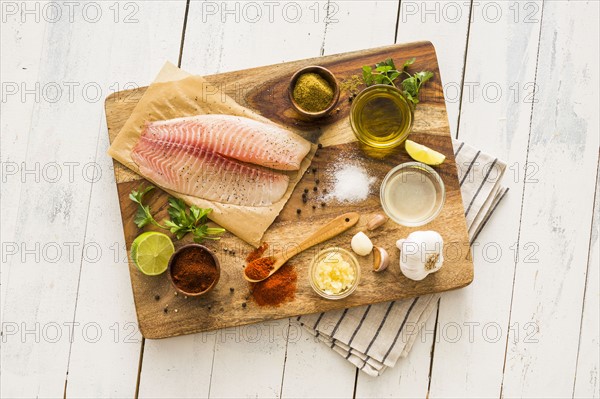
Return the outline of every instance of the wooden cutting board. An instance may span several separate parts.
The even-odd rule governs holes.
[[[140,330],[145,338],[162,338],[295,316],[406,298],[464,287],[473,280],[473,270],[469,242],[438,64],[434,46],[427,41],[353,52],[209,76],[205,78],[220,88],[242,105],[254,110],[278,123],[299,129],[305,137],[324,146],[317,154],[309,171],[298,184],[293,195],[263,238],[274,248],[290,247],[339,214],[355,210],[362,215],[358,225],[344,234],[297,256],[290,261],[296,268],[298,275],[297,293],[294,301],[278,307],[260,307],[252,299],[248,284],[243,278],[244,259],[253,248],[228,232],[220,241],[206,243],[219,257],[222,268],[221,278],[217,286],[208,296],[190,299],[176,293],[165,274],[153,278],[141,274],[130,261],[129,268]],[[385,154],[375,153],[361,147],[354,139],[348,120],[350,103],[348,89],[341,93],[339,108],[326,119],[315,122],[298,120],[287,99],[287,88],[290,77],[299,68],[308,65],[321,65],[330,69],[345,86],[354,75],[360,76],[362,66],[374,64],[387,58],[393,58],[399,66],[411,57],[417,57],[411,71],[430,70],[436,75],[422,90],[421,101],[417,108],[411,139],[440,151],[447,156],[446,161],[436,169],[444,181],[447,195],[445,205],[439,217],[430,224],[417,228],[405,228],[390,221],[381,228],[369,234],[375,245],[386,248],[392,257],[390,267],[383,273],[372,273],[372,256],[360,257],[362,277],[358,288],[350,297],[336,301],[323,299],[312,291],[308,278],[308,265],[317,251],[333,245],[350,249],[350,238],[364,228],[370,216],[381,211],[378,190],[382,179],[391,168],[410,159],[402,147]],[[412,281],[404,277],[399,270],[399,253],[394,243],[414,230],[438,230],[445,240],[445,263],[440,271],[419,282]],[[336,205],[330,202],[323,206],[318,193],[331,186],[331,170],[345,163],[360,163],[376,180],[368,199],[358,204]],[[136,205],[128,199],[130,191],[147,182],[115,162],[115,172],[127,250],[140,231],[133,222]],[[115,93],[106,99],[105,107],[110,141],[116,136],[147,88]],[[167,194],[157,189],[148,199],[157,219],[166,218]],[[309,200],[305,205],[301,198],[304,188],[310,189]],[[190,238],[174,243],[177,247],[189,242]],[[319,192],[313,192],[317,178]]]

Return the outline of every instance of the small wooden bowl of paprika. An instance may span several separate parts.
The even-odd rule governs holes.
[[[297,71],[291,78],[288,90],[288,95],[294,109],[301,115],[309,119],[317,119],[326,116],[334,109],[338,102],[340,94],[340,90],[338,82],[334,74],[326,68],[319,66],[307,66]]]
[[[169,261],[168,272],[169,279],[176,290],[181,293],[188,296],[201,296],[211,291],[218,283],[220,276],[220,263],[214,253],[204,246],[199,244],[188,244],[178,249],[172,256]]]

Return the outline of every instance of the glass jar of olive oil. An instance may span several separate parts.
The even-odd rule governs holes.
[[[402,144],[408,136],[412,128],[414,116],[414,111],[413,107],[398,88],[388,85],[373,85],[360,92],[354,100],[350,112],[350,124],[358,140],[366,145],[377,148],[391,148]]]

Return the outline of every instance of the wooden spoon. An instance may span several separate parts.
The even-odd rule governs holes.
[[[257,282],[262,281],[275,273],[280,268],[291,258],[309,248],[332,238],[346,231],[358,222],[360,215],[355,212],[348,212],[337,217],[318,230],[299,244],[297,247],[292,250],[281,251],[269,257],[260,258],[260,259],[271,258],[274,262],[269,274],[265,278],[257,280],[251,279],[244,273],[245,279],[250,282]]]

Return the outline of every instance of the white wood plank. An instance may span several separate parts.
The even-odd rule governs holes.
[[[280,397],[288,329],[290,323],[286,319],[217,331],[217,337],[210,389],[210,398],[250,397],[269,398]]]
[[[330,398],[351,397],[354,389],[356,373],[356,367],[321,342],[315,337],[298,324],[292,323],[290,327],[281,398]]]
[[[435,46],[445,91],[446,104],[452,137],[456,136],[463,75],[463,70],[466,51],[467,36],[471,6],[469,1],[435,0],[437,1],[401,1],[397,40],[398,43],[426,40],[431,41]]]
[[[496,397],[500,394],[514,271],[514,258],[512,249],[518,238],[522,194],[524,183],[523,166],[526,160],[531,112],[531,104],[527,98],[533,89],[525,90],[534,83],[541,14],[541,2],[531,2],[529,7],[540,10],[536,22],[524,19],[522,6],[512,2],[480,2],[479,9],[498,4],[504,18],[496,23],[480,18],[471,24],[459,132],[459,139],[505,161],[510,165],[503,183],[510,191],[473,246],[475,280],[468,288],[446,294],[442,297],[438,327],[438,333],[431,379],[430,397]],[[519,19],[515,22],[516,6],[521,7]],[[455,338],[455,325],[459,325],[460,339]],[[503,94],[496,100],[495,88],[499,88]],[[497,260],[495,250],[501,248],[502,254]],[[518,63],[506,62],[511,59],[519,59]]]
[[[204,333],[158,340],[145,340],[144,355],[140,379],[139,392],[139,398],[203,398],[208,397],[216,337],[216,333]]]
[[[102,118],[96,162],[102,170],[102,177],[93,185],[85,242],[89,247],[96,246],[102,249],[102,256],[97,260],[83,260],[79,286],[75,321],[82,326],[98,323],[102,329],[102,336],[98,341],[77,339],[72,344],[66,397],[133,397],[135,393],[141,344],[141,336],[138,330],[130,282],[117,193],[112,170],[112,160],[105,154],[109,145],[104,118]],[[127,85],[142,86],[151,82],[166,60],[177,62],[185,9],[185,1],[177,1],[166,7],[160,2],[139,3],[135,16],[137,23],[108,23],[105,31],[110,32],[114,44],[106,56],[110,59],[106,81],[121,87]],[[95,110],[102,115],[101,106]]]
[[[6,337],[2,352],[3,379],[2,394],[9,397],[34,396],[62,396],[70,344],[64,323],[72,323],[81,255],[81,245],[85,228],[84,223],[88,208],[90,185],[77,175],[77,183],[71,183],[63,176],[62,180],[54,183],[41,177],[33,175],[23,184],[17,219],[15,241],[33,251],[22,261],[20,257],[9,260],[3,313],[4,323],[14,323],[19,327],[18,334]],[[92,105],[80,100],[71,104],[64,99],[57,103],[48,102],[45,96],[35,103],[25,165],[32,170],[38,162],[40,166],[56,162],[59,166],[72,161],[81,168],[86,163],[94,160],[100,116],[99,112],[92,110]],[[57,60],[40,68],[39,79],[43,83],[59,81],[68,76],[70,80],[77,82],[96,80],[98,70],[101,66],[101,56],[90,53],[102,54],[107,46],[95,40],[93,52],[89,39],[80,35],[84,27],[83,23],[70,23],[65,19],[48,26],[41,60]],[[78,243],[71,260],[65,255],[65,242]],[[96,66],[86,68],[82,60],[95,60]],[[32,329],[32,334],[22,338],[20,332]],[[44,256],[43,247],[55,250]],[[55,258],[59,249],[63,255],[61,260]],[[60,44],[70,42],[70,48]],[[89,30],[89,22],[84,28]]]
[[[14,239],[21,247],[21,252],[7,262],[5,286],[6,300],[3,304],[4,342],[2,350],[2,397],[63,396],[71,342],[94,341],[97,330],[96,326],[77,325],[72,332],[77,291],[82,263],[97,256],[93,246],[84,251],[87,218],[92,182],[96,179],[85,173],[93,173],[99,134],[106,135],[102,110],[103,98],[116,88],[110,80],[111,66],[122,62],[123,47],[128,43],[114,36],[116,23],[135,23],[135,4],[128,8],[106,3],[74,4],[73,14],[62,8],[62,14],[45,14],[43,3],[18,3],[17,7],[28,7],[34,13],[25,15],[45,30],[44,43],[39,56],[39,99],[32,93],[33,113],[26,155],[23,159],[28,170],[39,170],[28,175],[22,186]],[[108,321],[119,320],[123,315],[115,314],[107,320],[95,318],[104,335],[110,334]],[[87,369],[95,374],[82,375],[82,381],[102,377],[102,370],[97,363]],[[114,369],[114,376],[130,375],[131,385],[135,384],[135,369]],[[100,363],[108,370],[120,361],[128,363],[125,350],[113,364],[106,362]],[[15,333],[6,330],[8,323],[19,328]],[[110,169],[103,171],[103,176],[112,179]],[[128,46],[134,50],[140,45],[131,41]],[[101,228],[94,219],[89,227]],[[29,62],[30,55],[25,51],[25,61]],[[109,284],[113,282],[96,280],[101,284]],[[60,2],[52,7],[62,7]],[[140,63],[139,58],[130,61]],[[106,254],[110,248],[102,248]],[[32,251],[25,255],[25,249]],[[33,331],[24,336],[25,331]]]
[[[529,322],[539,331],[529,343],[522,332],[518,338],[513,329],[509,335],[503,391],[505,397],[525,396],[556,397],[572,396],[573,392],[590,235],[599,146],[597,101],[598,73],[597,53],[590,51],[590,38],[598,38],[597,14],[600,10],[598,2],[549,2],[544,4],[537,80],[540,84],[538,103],[534,105],[528,160],[540,167],[535,177],[539,182],[525,185],[520,243],[534,242],[539,245],[538,264],[527,259],[523,250],[517,266],[510,323],[524,327]]]
[[[190,72],[205,75],[318,56],[324,40],[326,15],[326,1],[321,0],[312,2],[279,1],[275,2],[215,2],[191,1],[189,11],[182,62],[182,68]]]
[[[2,204],[0,212],[0,235],[2,239],[2,254],[9,254],[15,251],[15,235],[22,177],[21,176],[22,169],[21,164],[25,159],[27,148],[27,140],[35,104],[34,96],[21,97],[21,86],[34,87],[37,80],[40,67],[40,60],[44,39],[45,24],[35,22],[33,18],[22,20],[17,7],[7,5],[2,15],[3,20],[0,26],[0,37],[3,54],[11,54],[0,59],[0,65],[3,97],[0,103],[0,128],[2,133],[0,137],[0,151],[1,173],[0,196]],[[8,270],[5,264],[8,258],[3,258],[0,273],[0,286],[5,288]],[[5,301],[6,290],[4,288],[0,294],[0,304]],[[40,6],[46,3],[40,2]]]
[[[600,320],[600,277],[599,273],[600,265],[600,251],[598,239],[599,233],[600,193],[600,169],[597,175],[596,185],[595,202],[590,241],[585,294],[577,363],[576,379],[573,396],[577,398],[600,398],[600,383],[599,379],[600,361]]]
[[[325,2],[279,2],[269,5],[257,3],[262,14],[262,19],[252,22],[258,14],[253,4],[250,9],[241,2],[208,2],[192,1],[190,4],[182,60],[182,68],[190,72],[203,75],[318,56],[323,43],[325,28]],[[206,348],[197,349],[198,342],[191,337],[183,337],[179,342],[191,351],[190,356],[175,359],[169,358],[170,367],[184,369],[191,362],[203,369],[210,367],[211,374],[201,375],[202,389],[198,390],[196,384],[191,385],[183,373],[172,381],[170,395],[177,397],[181,396],[240,397],[252,396],[280,397],[286,347],[286,336],[288,320],[271,323],[263,323],[252,326],[219,331],[214,346],[214,356],[206,356]],[[146,377],[148,370],[152,370],[150,375],[158,375],[166,351],[162,349],[168,340],[147,341],[140,384],[140,393],[150,397],[154,391],[160,392],[164,389],[155,385],[164,383],[159,379]],[[256,328],[260,329],[261,333],[259,341],[234,338]],[[294,12],[298,6],[301,11],[297,18]],[[207,393],[204,386],[211,386]],[[154,349],[148,352],[149,344]]]
[[[361,398],[426,398],[428,393],[431,351],[434,340],[434,334],[436,323],[436,316],[435,311],[432,315],[421,329],[415,342],[410,352],[406,358],[400,359],[394,368],[388,369],[379,377],[371,377],[361,373],[359,375],[356,388],[356,397]]]

